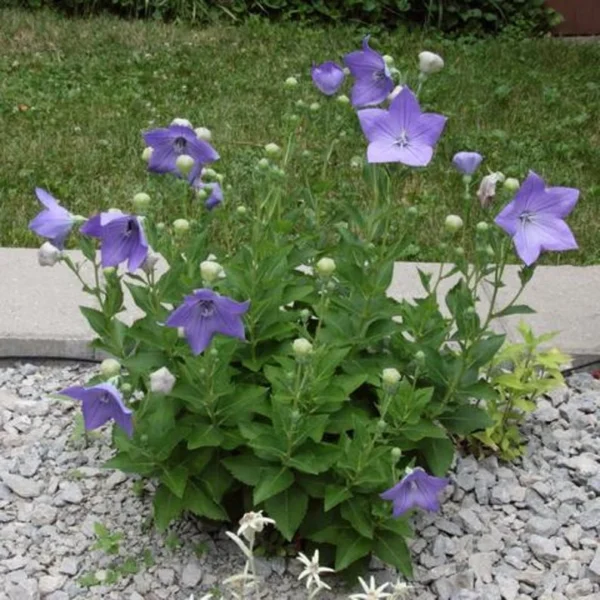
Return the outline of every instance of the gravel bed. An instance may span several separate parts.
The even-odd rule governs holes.
[[[148,527],[151,508],[148,495],[140,495],[136,478],[100,468],[111,453],[107,429],[92,436],[87,447],[74,430],[76,403],[47,399],[47,395],[67,385],[84,382],[96,366],[76,363],[5,363],[0,363],[0,600],[122,599],[126,600],[187,599],[193,591],[197,598],[243,567],[240,553],[220,528],[210,530],[191,519],[178,523],[163,536]],[[422,600],[600,600],[600,382],[585,372],[570,376],[569,385],[543,400],[524,428],[530,444],[525,458],[512,464],[501,464],[493,457],[478,461],[469,456],[458,460],[440,514],[419,514],[415,519],[417,536],[411,543],[417,579],[412,597]],[[296,578],[302,567],[296,560],[258,559],[258,570],[266,580],[262,598],[277,600],[301,600],[307,596]],[[102,523],[111,534],[123,533],[114,555],[95,547],[94,523]],[[395,572],[374,559],[371,571],[378,582],[395,580]],[[134,568],[110,582],[114,562]],[[325,599],[345,597],[339,584]],[[87,588],[81,581],[92,577],[105,582]]]

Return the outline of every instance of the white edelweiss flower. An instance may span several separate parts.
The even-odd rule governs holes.
[[[252,512],[245,513],[239,522],[240,526],[237,532],[238,536],[242,535],[249,541],[254,540],[254,534],[262,531],[267,524],[275,524],[275,520],[262,516],[262,510],[256,512]]]
[[[193,127],[190,121],[186,119],[182,118],[176,118],[171,122],[171,126],[182,126],[187,127],[191,129],[193,129]]]
[[[354,594],[349,596],[349,600],[382,600],[390,597],[390,594],[383,591],[391,584],[386,583],[376,588],[374,576],[370,576],[370,581],[368,587],[365,581],[360,577],[358,578],[364,593]]]
[[[162,394],[169,394],[172,390],[175,384],[176,380],[175,376],[165,367],[163,367],[150,374],[150,388],[152,392]]]
[[[392,584],[392,591],[391,600],[403,600],[409,597],[414,587],[409,585],[405,582],[399,580]]]
[[[210,142],[212,138],[212,134],[211,130],[205,127],[199,127],[194,130],[197,137],[201,140],[208,142]]]
[[[42,244],[38,251],[38,262],[40,266],[54,266],[62,257],[62,252],[52,244],[47,241]]]
[[[297,560],[301,562],[306,568],[302,571],[298,577],[299,582],[305,577],[307,577],[306,584],[307,589],[315,585],[320,589],[332,589],[328,585],[322,582],[320,578],[321,574],[330,572],[334,572],[334,569],[326,567],[321,567],[319,564],[319,551],[316,549],[311,560],[306,555],[301,552],[298,553]]]
[[[427,51],[422,51],[424,52],[419,53],[419,68],[422,73],[426,75],[432,74],[436,73],[440,71],[444,68],[444,61],[440,55]]]

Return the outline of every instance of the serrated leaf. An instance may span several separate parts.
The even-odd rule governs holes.
[[[303,489],[295,485],[270,498],[265,502],[265,506],[267,514],[276,521],[276,525],[287,541],[292,541],[293,537],[306,514],[308,506],[308,496]]]
[[[439,416],[439,420],[446,429],[451,432],[460,435],[467,435],[475,431],[484,430],[494,424],[493,419],[489,416],[487,412],[480,408],[468,405],[456,407],[451,413]]]
[[[194,481],[190,481],[187,487],[183,498],[182,505],[185,509],[197,515],[216,520],[229,520],[228,515],[221,505],[212,498],[210,493],[203,487],[202,483]]]
[[[504,317],[512,315],[521,314],[535,314],[536,311],[530,307],[526,305],[513,305],[502,310],[494,315],[496,317]]]
[[[341,515],[359,534],[366,538],[373,539],[374,524],[371,516],[370,505],[363,498],[357,497],[346,500],[341,506]]]
[[[221,461],[221,462],[235,478],[249,486],[256,486],[261,478],[261,471],[264,465],[264,461],[252,454],[245,454],[226,458]]]
[[[183,501],[172,493],[166,485],[161,484],[155,494],[153,499],[154,515],[154,519],[157,527],[160,531],[164,531],[168,526],[172,520],[176,519],[181,513],[183,509]]]
[[[367,555],[372,549],[373,542],[367,538],[361,536],[353,530],[343,530],[338,533],[336,543],[335,571],[339,571],[343,570],[357,560]]]
[[[325,512],[327,512],[342,502],[352,497],[352,493],[347,488],[337,485],[327,485],[325,489],[324,508]]]
[[[388,530],[378,530],[374,541],[373,550],[376,556],[384,562],[396,567],[406,578],[412,578],[412,565],[410,553],[403,536],[394,533]]]
[[[445,476],[449,469],[453,459],[455,450],[454,446],[450,440],[446,438],[442,439],[437,439],[429,438],[421,442],[419,446],[433,475],[440,477]]]
[[[190,434],[187,439],[188,445],[188,449],[192,450],[203,447],[218,447],[223,440],[223,435],[217,426],[211,423],[198,423]]]
[[[294,477],[292,472],[286,467],[270,467],[262,467],[259,481],[253,492],[253,501],[255,505],[258,504],[283,491],[289,487],[294,483]]]
[[[173,468],[163,468],[163,471],[160,476],[160,481],[168,487],[171,492],[179,498],[183,498],[184,492],[186,487],[188,476],[188,472],[186,468],[182,466],[177,466]]]

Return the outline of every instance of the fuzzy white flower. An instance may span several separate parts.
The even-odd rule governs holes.
[[[255,512],[249,512],[243,515],[239,522],[240,526],[237,532],[238,536],[242,535],[249,541],[254,540],[254,534],[262,531],[267,524],[275,524],[275,520],[262,516],[262,510]]]
[[[208,142],[210,142],[212,138],[212,134],[211,130],[205,127],[199,127],[194,130],[197,137],[201,140]]]
[[[169,394],[172,390],[175,384],[176,380],[175,376],[165,367],[163,367],[150,374],[150,388],[152,392],[162,394]]]
[[[299,582],[306,577],[306,586],[309,590],[314,584],[320,589],[332,589],[328,585],[322,582],[320,578],[321,574],[330,572],[334,572],[334,569],[326,567],[321,567],[319,564],[319,551],[316,549],[311,560],[306,555],[301,552],[298,553],[297,560],[301,562],[306,568],[302,571],[298,577]]]
[[[193,127],[190,121],[186,119],[182,118],[176,118],[171,122],[171,126],[180,126],[187,127],[191,129],[193,129]]]
[[[390,597],[390,594],[383,591],[391,584],[387,583],[387,582],[376,588],[375,579],[371,575],[369,585],[366,584],[365,580],[360,577],[358,578],[364,593],[354,594],[349,596],[349,600],[382,600]]]
[[[440,55],[427,51],[422,51],[424,52],[419,53],[419,68],[422,73],[426,75],[432,74],[436,73],[440,71],[444,68],[444,61]]]
[[[40,266],[53,266],[60,260],[62,256],[62,252],[52,244],[49,242],[44,242],[38,251],[38,262]]]
[[[409,585],[405,582],[399,580],[392,584],[391,593],[392,591],[391,600],[403,600],[409,597],[414,587]]]

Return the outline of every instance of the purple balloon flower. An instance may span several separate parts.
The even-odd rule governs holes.
[[[531,170],[528,176],[512,200],[500,213],[494,221],[513,238],[517,253],[527,266],[535,262],[542,251],[564,251],[578,248],[577,242],[564,219],[573,209],[579,197],[579,190],[573,188],[557,187],[547,188],[543,179]]]
[[[128,269],[131,273],[142,266],[148,254],[148,245],[141,222],[137,216],[123,213],[119,211],[101,213],[89,219],[80,229],[81,233],[101,239],[101,261],[103,267],[117,266],[124,261],[128,260]]]
[[[112,385],[108,383],[103,383],[90,387],[75,386],[64,389],[58,393],[81,401],[85,428],[87,431],[99,428],[111,419],[131,437],[133,433],[132,411],[124,405],[120,392]]]
[[[397,518],[401,516],[409,510],[418,507],[424,510],[431,511],[437,511],[440,507],[438,495],[449,483],[448,479],[428,475],[422,468],[417,467],[406,475],[398,484],[381,494],[380,497],[385,500],[389,500],[393,502],[393,516]]]
[[[189,155],[194,159],[195,164],[189,176],[190,182],[199,175],[203,165],[217,160],[219,155],[210,144],[203,140],[199,139],[194,131],[187,126],[171,125],[171,127],[152,130],[143,134],[145,144],[153,149],[149,162],[149,170],[158,173],[170,173],[181,176],[175,162],[180,155]]]
[[[373,163],[400,162],[409,166],[425,166],[431,161],[434,147],[440,136],[447,120],[444,116],[432,113],[422,113],[417,99],[409,88],[405,87],[391,103],[388,110],[371,108],[358,111],[358,115],[361,126],[369,142],[367,153],[368,162]]]
[[[29,223],[29,228],[34,232],[42,237],[48,238],[55,247],[59,249],[63,249],[65,240],[73,226],[74,222],[73,215],[59,204],[57,200],[48,192],[40,188],[35,188],[35,192],[38,199],[45,208]]]
[[[223,199],[223,194],[222,189],[219,183],[211,183],[205,185],[210,190],[210,194],[205,202],[205,207],[209,210],[211,210],[222,203]]]
[[[166,325],[172,327],[182,327],[193,353],[197,355],[203,352],[210,343],[214,335],[218,333],[240,339],[245,341],[245,334],[242,316],[249,309],[250,301],[239,303],[227,297],[220,295],[209,289],[198,289],[191,295],[186,296],[183,303],[170,314],[166,321]]]
[[[336,63],[332,61],[328,61],[319,65],[313,64],[311,71],[312,79],[315,85],[323,94],[332,95],[336,93],[341,86],[345,78],[345,74],[342,68]]]
[[[344,62],[356,80],[352,89],[351,96],[352,104],[359,107],[379,104],[384,101],[393,89],[394,84],[387,66],[382,56],[377,52],[371,49],[368,44],[369,36],[365,36],[362,43],[363,49],[349,53],[344,58]]]
[[[452,162],[456,169],[464,175],[472,175],[477,170],[483,159],[482,155],[476,152],[458,152],[453,156]]]

